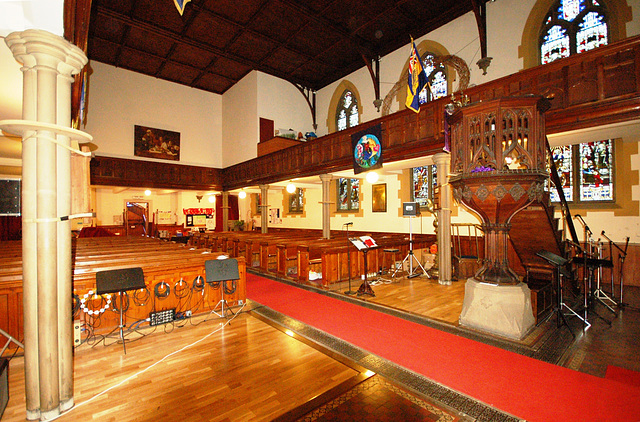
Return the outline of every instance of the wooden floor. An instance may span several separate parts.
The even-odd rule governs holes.
[[[162,329],[127,344],[127,355],[119,344],[88,346],[83,344],[75,351],[75,408],[57,419],[63,421],[89,420],[102,421],[267,421],[298,408],[318,396],[362,376],[362,369],[343,361],[336,356],[328,355],[246,313],[241,313],[230,325],[222,326],[220,319],[212,319],[196,325],[190,323],[167,333]],[[601,377],[609,364],[639,371],[640,333],[640,288],[630,287],[625,291],[627,306],[616,316],[607,314],[604,308],[596,308],[604,319],[594,318],[593,326],[584,332],[572,321],[578,339],[562,361],[565,366]],[[455,325],[462,305],[464,282],[454,282],[450,287],[422,277],[373,286],[376,296],[364,300],[386,304],[394,308],[401,308]],[[10,398],[2,422],[25,421],[23,360],[19,355],[10,362],[9,383]],[[336,286],[336,291],[348,290],[348,285]],[[352,288],[356,291],[360,283],[352,283]]]

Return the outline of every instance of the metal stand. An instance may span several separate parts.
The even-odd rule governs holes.
[[[565,308],[572,314],[580,318],[587,327],[591,326],[586,320],[582,318],[572,309],[563,302],[563,284],[560,277],[564,276],[570,279],[571,275],[564,267],[568,261],[561,257],[545,250],[541,250],[535,254],[546,260],[556,268],[555,278],[556,300],[556,304],[553,312],[556,313],[557,321],[557,327],[560,328],[562,324],[566,325],[574,338],[576,337],[568,323],[565,315],[563,311]]]
[[[415,256],[413,252],[412,225],[411,225],[412,216],[409,217],[409,228],[410,234],[409,247],[409,251],[405,258],[403,259],[401,267],[396,269],[391,277],[395,277],[396,272],[401,268],[404,268],[404,265],[407,260],[409,261],[409,270],[407,278],[413,278],[419,276],[420,274],[414,272],[413,261],[415,260],[418,267],[422,270],[423,274],[430,278],[429,274],[427,272],[419,261]]]
[[[602,244],[598,241],[598,261],[601,263],[598,267],[598,274],[595,289],[592,294],[594,299],[598,301],[610,311],[616,315],[616,311],[611,307],[619,305],[601,289],[601,285],[602,273],[602,269],[606,267],[611,269],[611,284],[613,289],[613,265],[611,260],[607,260],[603,259],[602,254]],[[605,303],[605,300],[609,302],[610,303]]]
[[[228,319],[226,312],[230,312],[235,318],[235,314],[236,315],[228,304],[225,298],[224,293],[225,289],[224,284],[227,281],[222,281],[220,285],[220,290],[222,299],[218,302],[211,312],[222,318]],[[216,311],[220,305],[220,313],[216,312]]]
[[[347,295],[352,295],[356,293],[356,291],[352,291],[351,286],[351,253],[348,249],[347,251],[348,271],[348,280],[349,286],[348,290],[343,293]],[[342,226],[346,226],[347,235],[347,239],[351,245],[349,234],[349,226],[353,224],[353,223],[349,222],[351,223],[346,223]]]
[[[0,353],[0,357],[4,355],[4,353],[10,344],[12,342],[16,344],[16,345],[24,350],[24,345],[16,339],[4,331],[4,330],[0,329],[0,334],[8,339],[7,343],[5,345]]]

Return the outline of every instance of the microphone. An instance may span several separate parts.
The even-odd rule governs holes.
[[[353,222],[349,222],[347,223],[342,224],[346,226],[353,225]]]

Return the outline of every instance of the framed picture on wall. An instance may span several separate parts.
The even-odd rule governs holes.
[[[376,184],[372,185],[372,212],[387,212],[386,193],[386,182],[381,184]]]
[[[142,157],[179,161],[180,159],[180,133],[166,130],[135,125],[134,128],[134,155]]]

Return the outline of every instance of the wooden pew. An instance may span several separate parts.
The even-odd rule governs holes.
[[[118,325],[118,313],[109,311],[116,305],[117,294],[110,295],[111,306],[100,313],[106,303],[106,297],[95,296],[97,271],[136,267],[143,268],[145,280],[150,296],[144,304],[134,305],[133,295],[140,292],[128,292],[129,308],[126,314],[128,323],[149,318],[150,312],[174,309],[178,312],[190,310],[193,314],[211,312],[222,297],[221,288],[215,288],[207,283],[196,293],[193,289],[193,282],[199,276],[206,280],[205,262],[221,254],[160,240],[140,237],[131,238],[119,237],[74,239],[72,250],[73,256],[73,289],[75,309],[74,319],[93,326],[96,332],[103,333],[109,332]],[[20,258],[0,263],[0,327],[16,338],[23,339],[22,311],[22,270],[20,242],[2,242],[1,246]],[[236,291],[224,297],[231,306],[246,302],[246,271],[244,259],[238,258],[240,278],[236,283]],[[156,287],[166,285],[170,287],[172,293],[163,298],[163,291],[156,295]],[[190,294],[191,302],[185,297],[178,297],[173,290],[177,287]]]

